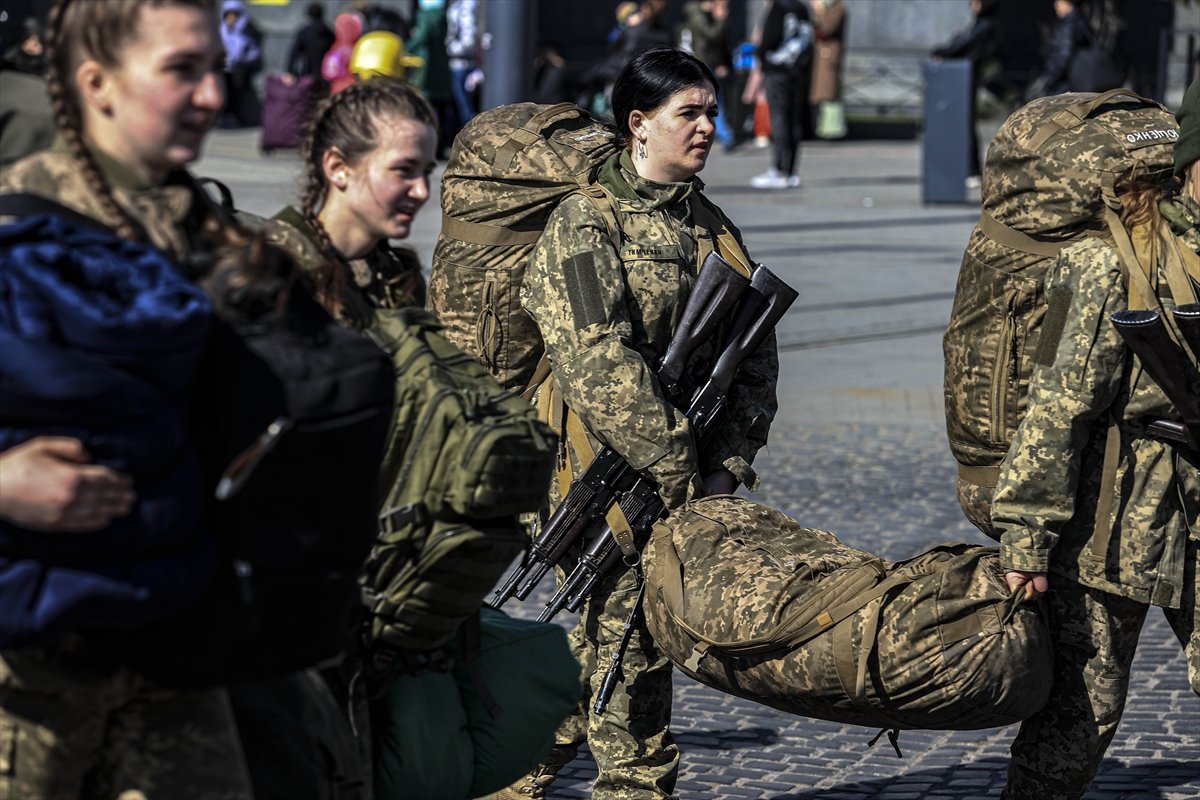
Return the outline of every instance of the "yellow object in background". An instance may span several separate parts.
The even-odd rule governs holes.
[[[423,66],[425,62],[423,58],[406,54],[403,40],[396,34],[385,31],[372,31],[361,36],[354,45],[349,67],[349,71],[362,81],[379,76],[401,79],[406,79],[408,69]]]

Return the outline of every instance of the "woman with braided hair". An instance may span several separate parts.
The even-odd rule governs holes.
[[[179,292],[187,294],[220,248],[239,242],[240,231],[207,199],[183,167],[195,159],[225,100],[220,80],[222,54],[214,0],[56,0],[48,21],[48,87],[60,140],[54,147],[11,165],[0,182],[0,194],[34,196],[66,207],[56,218],[68,223],[70,211],[95,219],[126,243],[110,248],[118,268],[128,270],[131,292],[143,291],[132,282],[138,265],[121,259],[132,253],[167,255],[189,274],[175,280]],[[251,798],[251,793],[225,689],[181,690],[159,686],[128,665],[126,655],[109,646],[105,630],[83,624],[26,645],[0,648],[0,729],[5,767],[0,773],[0,796],[33,798]],[[181,602],[184,590],[202,592],[215,568],[213,557],[203,559],[203,532],[182,539],[169,527],[162,536],[176,539],[173,550],[157,552],[153,570],[126,570],[135,588]],[[82,546],[80,536],[103,536],[107,533],[69,534],[48,524],[41,535],[51,550]],[[97,530],[129,510],[128,495],[92,520]],[[86,560],[76,568],[101,601],[110,600]],[[6,496],[0,522],[23,525]],[[24,224],[46,215],[17,210]],[[160,331],[163,337],[175,336],[176,326],[168,324]],[[18,611],[6,603],[5,624]],[[146,488],[138,483],[139,502]],[[86,458],[78,448],[73,460]]]
[[[389,241],[408,237],[414,218],[430,197],[429,177],[436,165],[437,117],[428,102],[408,83],[385,78],[361,81],[327,98],[315,109],[303,148],[306,177],[301,208],[285,207],[267,225],[267,238],[287,251],[311,277],[321,301],[340,321],[363,329],[370,324],[372,309],[425,305],[425,287],[419,264],[410,249],[391,246]]]

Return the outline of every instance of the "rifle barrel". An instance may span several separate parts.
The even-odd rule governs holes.
[[[1172,339],[1160,314],[1153,310],[1124,310],[1110,314],[1110,320],[1141,362],[1143,367],[1182,417],[1192,449],[1200,449],[1200,398],[1194,389],[1200,382],[1196,370],[1188,360],[1184,352]]]

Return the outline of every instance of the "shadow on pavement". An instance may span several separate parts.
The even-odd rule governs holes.
[[[980,214],[976,213],[947,216],[933,216],[894,218],[881,219],[877,217],[851,220],[826,221],[807,223],[799,223],[793,222],[763,225],[748,225],[740,226],[740,231],[744,234],[787,233],[807,230],[826,231],[837,229],[856,229],[907,228],[947,224],[958,225],[978,222]]]
[[[943,800],[984,800],[988,797],[998,797],[1000,788],[988,789],[987,784],[1000,783],[1007,769],[1007,759],[987,758],[942,769],[916,770],[892,777],[842,783],[819,789],[815,788],[793,793],[764,795],[764,800],[860,800],[897,800],[928,796]],[[1098,775],[1083,800],[1108,800],[1113,797],[1122,800],[1166,800],[1181,796],[1170,791],[1175,787],[1189,788],[1200,781],[1200,763],[1192,761],[1169,760],[1146,762],[1127,765],[1110,759],[1103,762]]]
[[[699,750],[723,750],[754,746],[765,746],[773,744],[780,738],[778,730],[759,727],[741,729],[691,730],[684,732],[675,732],[675,738],[682,751]]]

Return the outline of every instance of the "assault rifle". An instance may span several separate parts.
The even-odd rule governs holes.
[[[1145,369],[1183,418],[1182,422],[1162,419],[1149,422],[1145,430],[1150,437],[1184,444],[1194,453],[1200,453],[1200,373],[1189,360],[1185,352],[1171,337],[1164,321],[1157,310],[1139,311],[1126,310],[1112,313],[1110,319],[1123,339],[1140,360]],[[1200,304],[1191,304],[1173,309],[1173,316],[1188,348],[1200,356]]]
[[[634,472],[619,454],[610,447],[603,447],[583,474],[572,483],[565,498],[534,539],[523,562],[496,593],[491,604],[497,607],[513,596],[524,601],[544,576],[585,533],[603,521],[608,510],[633,480]],[[714,252],[703,263],[672,339],[659,365],[656,373],[669,401],[678,405],[680,395],[687,391],[684,369],[688,360],[700,344],[715,335],[718,327],[731,313],[750,281]]]
[[[706,382],[692,397],[686,411],[697,445],[702,449],[708,437],[715,429],[726,406],[727,396],[735,375],[742,362],[756,350],[797,297],[797,292],[764,267],[760,266],[755,269],[736,316],[729,336]],[[614,570],[623,559],[623,554],[609,526],[603,525],[579,560],[578,564],[548,603],[538,621],[548,621],[564,608],[576,612],[599,581]],[[620,507],[635,535],[646,532],[666,512],[653,481],[635,472],[633,483],[623,491],[619,500]]]

